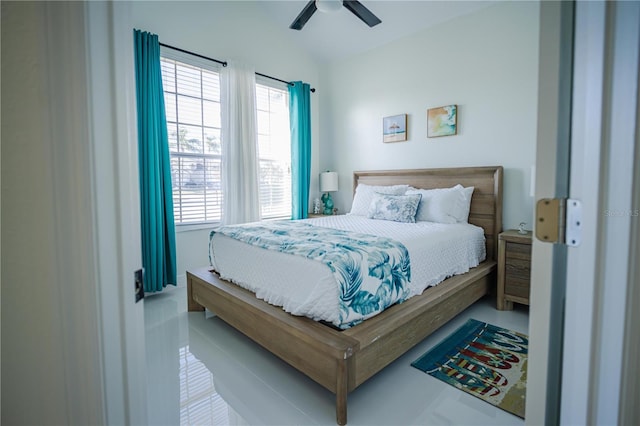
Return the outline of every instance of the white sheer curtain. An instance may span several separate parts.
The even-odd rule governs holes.
[[[222,110],[221,114],[222,124],[221,129],[222,151],[222,187],[223,193],[222,224],[244,223],[260,220],[259,191],[259,170],[257,144],[256,94],[255,83],[255,70],[244,64],[229,62],[227,67],[223,68],[220,75],[221,97]]]

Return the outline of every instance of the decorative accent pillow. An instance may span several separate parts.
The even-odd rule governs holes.
[[[368,211],[368,217],[374,219],[386,220],[409,223],[415,223],[415,217],[421,198],[421,194],[401,195],[375,194]]]
[[[369,207],[376,193],[382,194],[399,195],[403,195],[409,187],[408,185],[377,186],[363,184],[359,184],[356,189],[350,214],[362,216],[368,216]]]

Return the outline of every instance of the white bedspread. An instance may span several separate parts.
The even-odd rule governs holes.
[[[315,320],[323,320],[339,326],[339,289],[331,272],[325,264],[305,258],[263,249],[214,233],[210,242],[210,258],[212,265],[220,274],[222,278],[233,282],[255,293],[257,297],[282,308],[291,314],[307,316]],[[482,228],[468,224],[442,224],[429,222],[405,223],[371,219],[353,215],[339,215],[305,220],[315,225],[389,237],[401,242],[407,248],[411,261],[411,277],[409,297],[421,294],[426,288],[437,284],[451,276],[464,273],[485,259],[485,242]]]

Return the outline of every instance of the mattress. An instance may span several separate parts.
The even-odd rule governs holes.
[[[324,263],[308,258],[266,249],[240,241],[214,231],[210,236],[209,256],[212,267],[225,279],[255,293],[257,297],[294,315],[306,316],[315,320],[328,322],[340,328],[345,328],[358,322],[350,318],[348,325],[341,314],[340,288],[330,268]],[[410,260],[410,276],[404,300],[420,294],[427,288],[438,284],[451,276],[461,274],[478,265],[486,258],[484,233],[482,228],[469,224],[443,224],[430,222],[404,223],[373,219],[352,215],[337,215],[299,221],[316,226],[389,238],[402,244],[407,249]],[[372,315],[362,315],[362,321]]]

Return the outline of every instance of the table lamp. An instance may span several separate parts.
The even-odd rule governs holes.
[[[334,206],[332,198],[330,192],[337,191],[338,189],[338,172],[333,172],[327,171],[320,174],[320,192],[324,193],[321,198],[321,199],[324,204],[323,215],[332,215]]]

